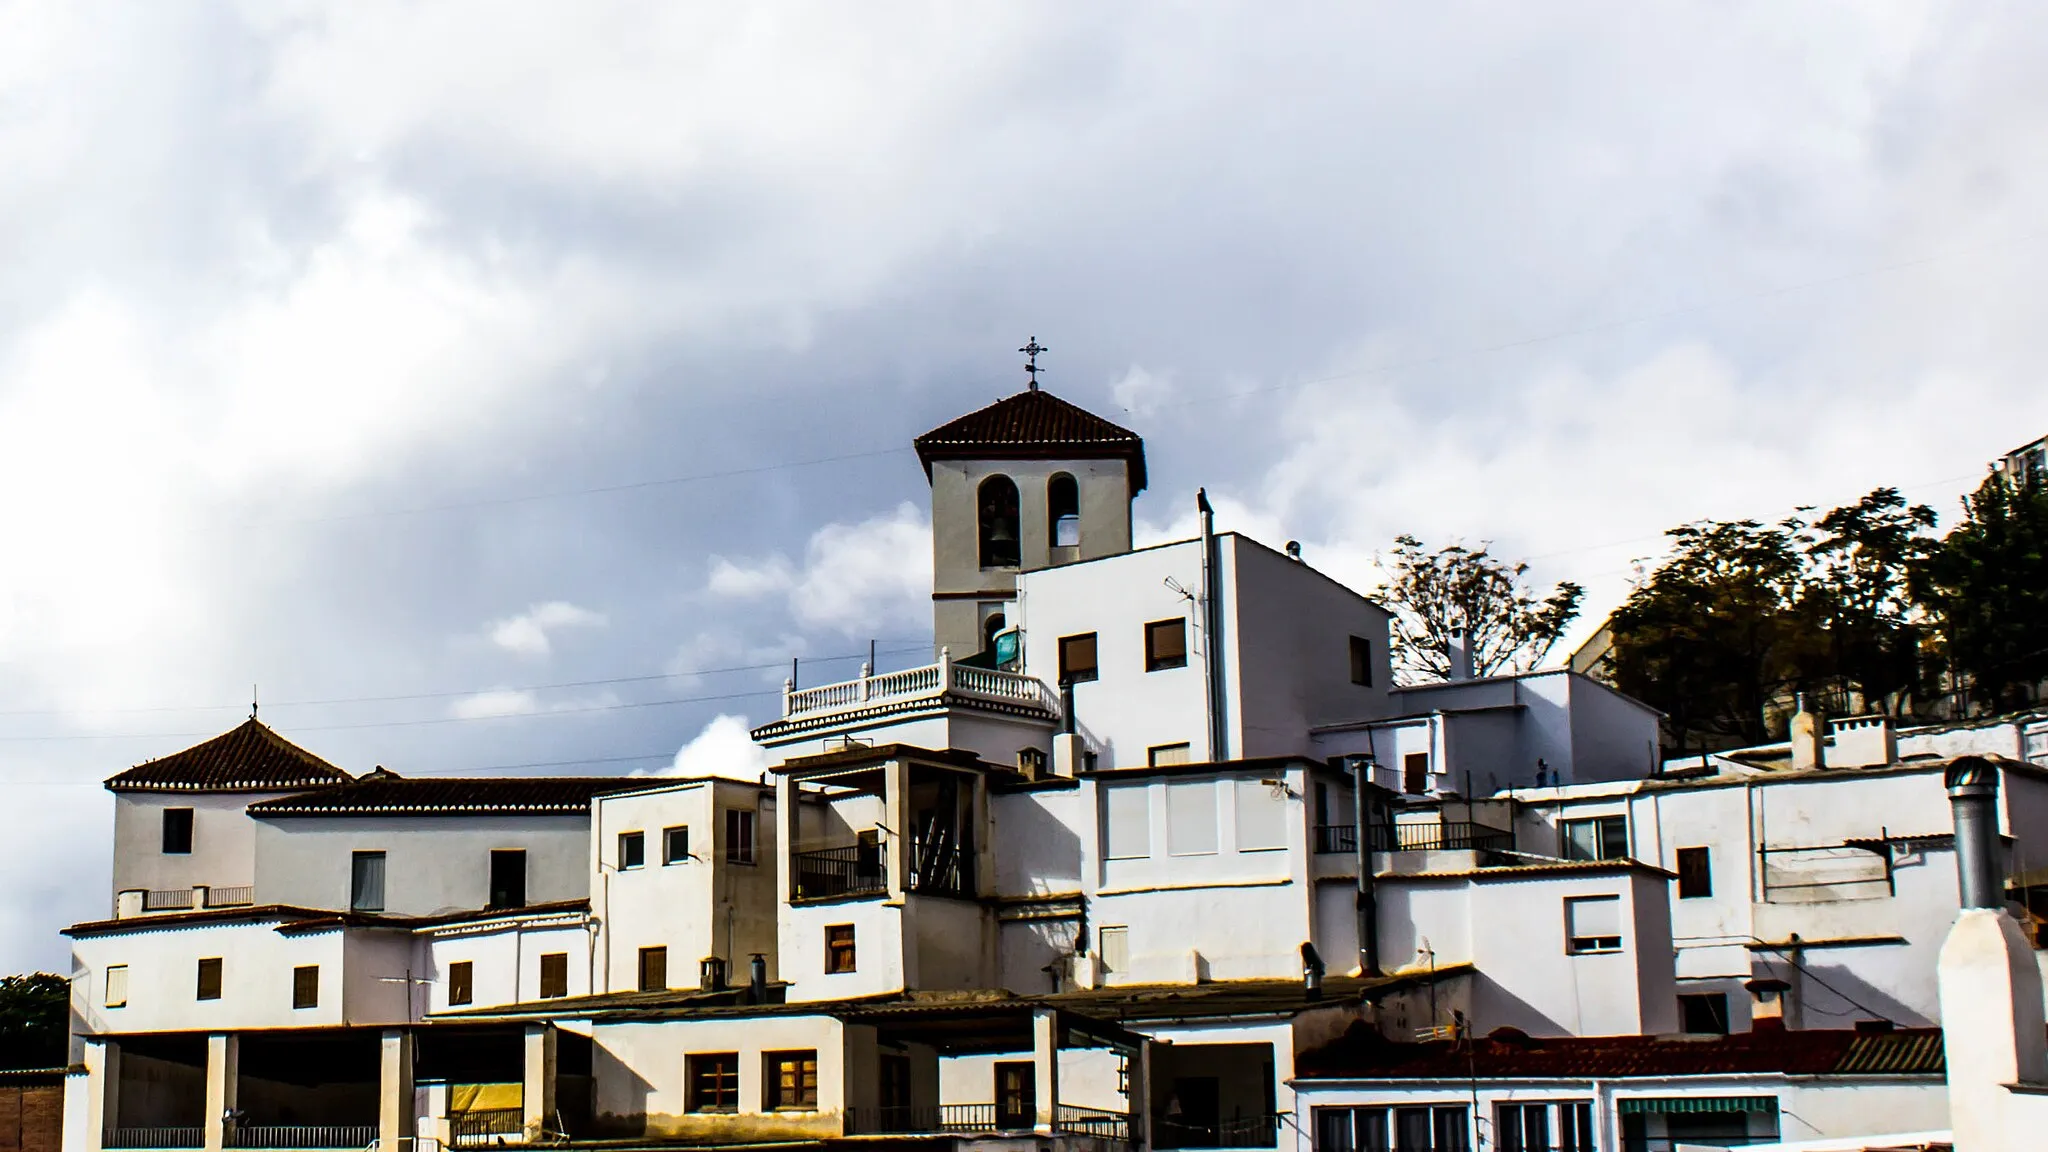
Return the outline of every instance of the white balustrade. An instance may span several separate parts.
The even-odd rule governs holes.
[[[877,675],[864,665],[859,679],[804,689],[785,688],[784,718],[802,718],[865,707],[901,704],[951,693],[972,698],[1034,705],[1057,713],[1058,699],[1039,679],[1026,675],[953,663],[949,651],[942,651],[939,663]]]

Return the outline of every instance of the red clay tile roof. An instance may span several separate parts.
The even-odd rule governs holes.
[[[1851,1030],[1799,1030],[1751,1032],[1711,1037],[1632,1036],[1533,1038],[1508,1031],[1464,1044],[1448,1041],[1413,1044],[1391,1043],[1363,1024],[1355,1024],[1341,1039],[1304,1054],[1297,1062],[1297,1076],[1309,1079],[1588,1078],[1765,1073],[1804,1075],[1941,1074],[1944,1068],[1941,1031],[1934,1028],[1868,1033]]]
[[[647,777],[453,777],[409,779],[381,770],[344,785],[252,804],[247,811],[257,817],[388,815],[392,816],[495,815],[587,815],[593,795],[648,784]]]
[[[1127,460],[1133,493],[1147,486],[1142,439],[1136,434],[1042,390],[1026,390],[951,421],[915,439],[914,444],[929,478],[934,459],[1076,459],[1119,458]]]
[[[350,781],[349,774],[290,742],[252,717],[231,731],[180,752],[143,763],[106,780],[105,785],[110,791],[173,792],[270,792],[329,786]]]

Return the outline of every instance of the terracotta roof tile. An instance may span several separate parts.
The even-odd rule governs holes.
[[[648,784],[647,777],[452,777],[408,779],[382,769],[344,785],[252,804],[248,812],[257,817],[388,815],[427,816],[479,814],[514,815],[580,815],[588,813],[593,795]]]
[[[1147,485],[1142,439],[1136,434],[1042,390],[1027,390],[955,419],[915,439],[914,444],[929,477],[932,460],[971,458],[1002,459],[1120,458],[1128,461],[1133,493]]]
[[[105,781],[111,791],[177,792],[274,792],[336,785],[352,779],[346,772],[295,745],[252,717],[231,731],[180,752],[143,763]]]
[[[1330,1079],[1566,1078],[1774,1073],[1801,1075],[1844,1074],[1940,1074],[1944,1069],[1940,1029],[1902,1029],[1887,1033],[1828,1030],[1755,1031],[1716,1037],[1629,1036],[1532,1038],[1507,1030],[1466,1044],[1449,1041],[1410,1044],[1389,1042],[1363,1024],[1355,1024],[1341,1039],[1304,1054],[1297,1063],[1300,1077]]]

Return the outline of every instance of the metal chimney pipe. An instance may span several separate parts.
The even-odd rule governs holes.
[[[764,953],[751,953],[750,970],[750,982],[751,1002],[757,1004],[765,1002],[767,993],[768,984],[767,965]]]
[[[1961,905],[1965,909],[2002,909],[2005,905],[1997,824],[1998,769],[1981,756],[1964,756],[1951,761],[1944,776],[1952,811]]]

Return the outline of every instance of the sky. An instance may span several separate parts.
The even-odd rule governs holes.
[[[873,641],[885,668],[929,658],[929,521],[911,437],[1023,386],[1019,345],[1038,337],[1046,388],[1145,435],[1152,483],[1135,508],[1144,540],[1189,531],[1198,485],[1216,498],[1221,526],[1302,545],[1308,561],[1364,589],[1395,534],[1490,544],[1540,580],[1585,583],[1589,624],[1616,603],[1670,526],[1698,518],[1776,517],[1893,484],[1952,519],[1989,460],[2048,431],[2048,261],[2045,24],[2028,4],[1718,2],[944,4],[92,3],[0,0],[0,875],[0,972],[67,965],[61,926],[109,913],[110,774],[232,727],[250,713],[343,768],[419,774],[757,771],[746,728],[772,717],[793,657],[806,684],[850,677]]]

